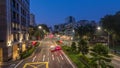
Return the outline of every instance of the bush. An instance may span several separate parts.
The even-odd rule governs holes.
[[[84,66],[82,62],[80,61],[79,60],[79,55],[72,52],[71,51],[71,47],[66,46],[62,46],[62,47],[64,51],[68,56],[76,65],[78,68],[83,68]]]
[[[76,47],[77,49],[76,44],[75,42],[72,42],[71,49],[71,51],[75,53],[76,51]]]
[[[40,43],[38,41],[35,46],[36,47],[38,47]]]
[[[67,46],[62,46],[63,50],[70,52],[71,50],[71,48]]]
[[[35,48],[34,46],[33,48],[31,48],[26,51],[22,53],[21,54],[21,59],[27,58],[29,56],[34,52]]]

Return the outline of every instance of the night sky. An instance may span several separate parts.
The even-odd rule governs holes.
[[[30,7],[31,13],[34,13],[36,17],[36,23],[39,24],[43,23],[48,25],[50,26],[55,24],[64,23],[66,17],[71,16],[75,17],[76,21],[85,19],[86,20],[94,20],[98,22],[99,21],[101,17],[105,16],[107,14],[114,14],[118,11],[120,11],[120,0],[30,0],[31,4],[30,2]]]

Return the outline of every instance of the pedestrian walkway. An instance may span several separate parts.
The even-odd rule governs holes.
[[[113,56],[112,61],[112,65],[113,63],[114,68],[120,68],[120,56],[118,56],[114,54],[109,54]]]

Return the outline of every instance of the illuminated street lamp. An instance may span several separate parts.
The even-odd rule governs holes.
[[[105,30],[103,31],[107,32],[107,39],[108,41],[107,40],[108,46],[109,48],[109,33]],[[99,26],[98,25],[97,30],[101,30],[101,27]]]
[[[37,27],[40,29],[42,29],[42,27],[40,26]]]
[[[101,30],[101,27],[99,26],[98,25],[97,30]]]

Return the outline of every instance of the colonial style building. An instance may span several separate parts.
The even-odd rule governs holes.
[[[28,25],[30,21],[30,17],[28,16],[30,16],[29,12],[30,12],[29,8],[30,4],[29,0],[0,0],[0,62],[2,62],[7,61],[11,59],[15,60],[19,58],[19,55],[22,51],[23,53],[26,49],[28,38],[29,37],[28,30]]]

